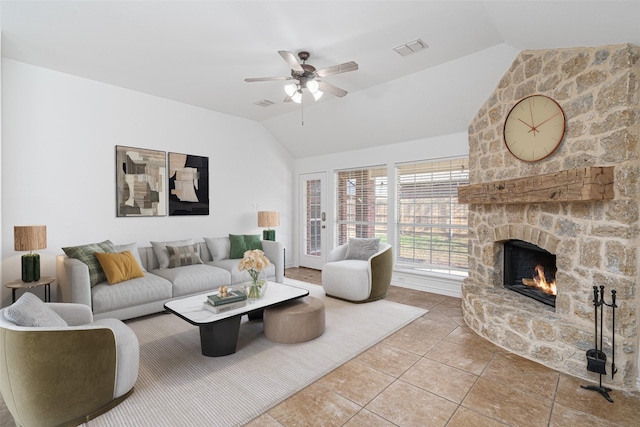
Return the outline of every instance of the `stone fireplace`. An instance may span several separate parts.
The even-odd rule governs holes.
[[[631,44],[602,47],[525,51],[518,56],[469,126],[470,187],[476,191],[474,197],[466,197],[469,204],[469,275],[462,286],[464,320],[475,332],[501,347],[560,371],[598,382],[598,376],[586,370],[586,351],[593,348],[594,330],[593,286],[605,286],[605,292],[617,291],[615,342],[616,375],[603,377],[604,384],[629,391],[640,388],[638,369],[639,349],[638,240],[640,236],[640,48]],[[504,117],[518,100],[532,94],[544,94],[556,100],[565,111],[566,133],[558,150],[546,159],[532,163],[522,162],[511,155],[502,141]],[[505,287],[505,242],[509,251],[509,241],[555,255],[556,298],[553,306]],[[611,356],[612,330],[611,313],[604,312],[604,352]],[[510,191],[509,195],[501,198],[499,191]]]

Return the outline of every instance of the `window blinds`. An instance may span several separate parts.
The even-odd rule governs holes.
[[[379,237],[383,242],[387,242],[387,170],[385,166],[375,168],[338,171],[335,178],[336,186],[336,237],[338,245],[348,243],[349,238],[354,237],[366,238]]]
[[[395,253],[397,266],[446,273],[464,272],[468,270],[468,206],[457,204],[457,187],[469,184],[468,158],[400,165],[396,167],[397,202],[396,235]]]

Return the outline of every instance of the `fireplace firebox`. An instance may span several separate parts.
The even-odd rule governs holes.
[[[533,244],[519,240],[510,240],[504,243],[504,286],[509,289],[548,305],[555,307],[556,293],[555,277],[557,271],[555,255]]]

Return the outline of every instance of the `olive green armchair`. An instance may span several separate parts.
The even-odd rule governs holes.
[[[380,243],[377,251],[364,259],[352,259],[349,255],[349,244],[353,245],[352,241],[357,239],[351,239],[350,243],[339,246],[329,252],[327,261],[322,270],[322,285],[327,296],[336,298],[356,303],[363,303],[385,298],[390,284],[393,271],[393,260],[392,247],[385,243]],[[373,239],[358,239],[364,241]]]
[[[71,426],[82,424],[114,407],[131,394],[138,375],[139,357],[139,342],[134,332],[118,319],[102,319],[94,322],[90,308],[82,304],[58,303],[42,303],[44,310],[51,310],[64,320],[54,326],[18,326],[14,317],[7,312],[11,306],[0,310],[0,390],[5,402],[17,425],[26,427]]]

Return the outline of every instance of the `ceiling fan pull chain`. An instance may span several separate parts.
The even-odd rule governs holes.
[[[301,126],[304,126],[304,104],[302,99],[301,102]]]

